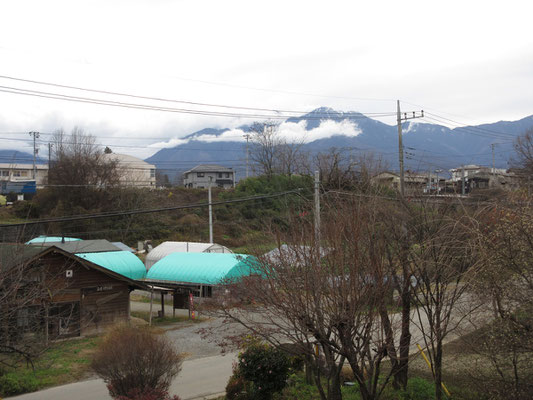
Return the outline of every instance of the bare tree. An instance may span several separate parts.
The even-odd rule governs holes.
[[[376,239],[382,227],[377,221],[376,205],[371,201],[362,202],[350,199],[332,203],[325,207],[326,218],[321,230],[319,243],[311,222],[301,221],[288,224],[293,228],[284,235],[277,236],[280,245],[277,253],[268,257],[259,257],[259,263],[253,267],[260,277],[250,278],[241,283],[235,283],[230,287],[231,297],[225,295],[215,300],[211,305],[215,313],[240,324],[272,344],[292,343],[313,367],[315,383],[322,399],[341,399],[340,384],[340,371],[345,361],[351,366],[363,399],[378,399],[392,374],[381,367],[387,357],[387,344],[380,314],[391,298],[391,282],[386,278],[384,242]],[[395,332],[398,325],[391,314],[389,329]],[[281,246],[282,238],[286,246]]]
[[[411,215],[407,227],[416,242],[409,252],[409,263],[416,281],[416,289],[413,296],[416,307],[416,321],[429,355],[432,365],[432,371],[435,381],[435,393],[438,400],[442,399],[442,379],[443,345],[445,339],[473,309],[460,310],[461,307],[469,307],[468,291],[476,277],[476,271],[480,264],[471,231],[475,224],[474,219],[470,218],[463,208],[458,208],[450,203],[440,204],[427,201],[410,207]]]
[[[57,131],[53,140],[54,156],[49,171],[49,185],[86,187],[99,188],[118,184],[119,180],[119,172],[117,168],[118,162],[111,158],[103,157],[104,153],[96,144],[96,138],[90,134],[86,134],[82,129],[75,127],[69,135],[62,130]]]
[[[476,281],[473,300],[492,308],[491,322],[482,325],[475,321],[470,321],[474,328],[479,329],[478,334],[463,339],[475,355],[475,360],[479,367],[469,370],[474,382],[482,386],[484,391],[497,398],[530,399],[533,395],[533,361],[533,267],[531,261],[533,257],[533,212],[531,204],[523,199],[510,196],[504,204],[487,206],[480,217],[481,223],[476,232],[479,239],[480,253],[483,263],[483,272]]]
[[[260,174],[270,177],[274,174],[283,174],[290,175],[302,172],[306,170],[308,155],[303,151],[304,139],[300,139],[288,140],[282,137],[279,130],[279,124],[269,122],[264,123],[254,123],[250,128],[252,143],[250,151],[250,157],[255,166],[255,171]]]
[[[517,155],[517,159],[515,162],[519,168],[523,170],[524,174],[530,177],[533,176],[533,129],[529,129],[522,135],[517,137],[514,144],[515,151]]]
[[[323,152],[316,154],[314,163],[320,174],[322,186],[327,189],[348,190],[352,189],[356,186],[358,179],[358,174],[356,166],[359,164],[352,156],[349,150],[332,148],[327,152]]]
[[[258,123],[256,122],[249,128],[252,135],[252,140],[250,152],[250,157],[256,169],[256,172],[270,177],[277,172],[277,160],[276,160],[278,148],[281,143],[278,131],[278,125],[270,122],[264,123]]]
[[[31,261],[42,250],[38,247],[10,244],[0,244],[0,364],[10,368],[16,368],[23,361],[33,366],[33,362],[47,347],[50,339],[55,339],[49,330],[49,326],[58,326],[60,318],[66,327],[76,316],[76,310],[69,308],[50,308],[53,297],[59,294],[67,288],[66,282],[62,279],[64,272],[68,268],[68,264],[61,266],[54,272],[38,261]]]

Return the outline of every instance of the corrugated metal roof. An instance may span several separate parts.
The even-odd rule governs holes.
[[[146,275],[146,270],[141,260],[136,256],[130,252],[126,251],[112,251],[110,252],[86,253],[76,253],[75,255],[86,260],[117,273],[134,280],[139,279],[143,279]]]
[[[37,244],[50,243],[54,243],[58,242],[61,243],[64,239],[64,242],[80,241],[83,239],[66,237],[48,236],[40,236],[38,237],[33,239],[25,243],[28,244]]]
[[[120,249],[108,241],[104,239],[99,239],[97,240],[84,240],[67,242],[65,243],[57,242],[51,243],[53,242],[37,243],[32,245],[37,246],[41,246],[45,247],[54,246],[72,254],[79,253],[92,253],[99,252],[122,251]]]
[[[132,248],[121,242],[111,242],[111,244],[115,246],[121,250],[126,251],[132,252],[132,253],[136,251]]]
[[[43,250],[39,248],[34,246],[30,246],[18,244],[10,244],[0,243],[0,271],[6,271],[15,265],[22,264],[36,256]]]
[[[225,279],[237,278],[249,275],[253,270],[253,264],[258,261],[252,256],[241,254],[215,253],[174,253],[165,257],[153,265],[147,273],[146,278],[150,280],[180,282],[202,284],[216,284]]]
[[[211,164],[201,164],[197,166],[185,172],[185,173],[194,172],[232,172],[234,171],[230,168],[219,165]]]
[[[224,246],[214,243],[183,242],[170,241],[166,241],[151,250],[146,257],[145,262],[146,269],[149,270],[156,262],[173,253],[233,253],[231,250]]]

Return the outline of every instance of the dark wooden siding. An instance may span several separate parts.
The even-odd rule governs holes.
[[[127,321],[129,317],[129,287],[128,283],[108,275],[98,270],[87,267],[83,264],[60,253],[50,253],[39,260],[36,264],[45,271],[44,278],[46,286],[50,288],[52,299],[51,303],[72,303],[79,302],[79,329],[81,335],[100,332],[112,325]]]

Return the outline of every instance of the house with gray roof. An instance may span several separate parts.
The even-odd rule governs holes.
[[[235,171],[231,168],[213,164],[201,164],[183,173],[183,180],[185,188],[196,188],[203,189],[208,188],[211,183],[211,187],[216,187],[226,189],[234,187],[235,183]]]

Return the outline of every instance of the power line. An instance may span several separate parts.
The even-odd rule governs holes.
[[[118,107],[133,109],[179,113],[208,116],[223,117],[242,118],[283,120],[289,118],[301,117],[303,115],[281,115],[280,113],[272,114],[251,114],[227,112],[223,112],[165,107],[134,103],[129,103],[109,100],[67,95],[59,93],[48,92],[5,86],[0,86],[0,92],[60,100]],[[391,116],[393,113],[376,113],[372,114],[373,118],[386,117]],[[348,115],[339,113],[338,117],[327,115],[331,119],[346,119]],[[349,118],[368,118],[361,114],[361,116],[350,114]],[[323,116],[312,116],[305,119],[323,119]]]
[[[154,97],[142,95],[137,95],[128,93],[86,88],[77,86],[73,86],[55,83],[40,81],[14,77],[2,75],[0,75],[0,78],[36,84],[57,87],[76,90],[110,95],[128,97],[141,99],[184,104],[221,108],[238,109],[253,111],[265,111],[279,113],[305,114],[309,111],[281,110],[283,109],[256,108],[254,107],[223,105],[219,104],[205,103],[180,100],[158,97]],[[381,113],[365,113],[368,114],[383,114]],[[335,112],[337,114],[341,113]]]
[[[131,215],[146,214],[152,213],[186,209],[205,207],[209,206],[209,203],[199,203],[187,205],[151,209],[147,209],[113,212],[108,212],[93,214],[43,219],[39,220],[27,221],[23,223],[7,224],[0,224],[0,228],[32,225],[57,222],[63,222],[110,217]],[[300,192],[304,188],[298,188],[293,190],[267,195],[249,196],[244,198],[213,202],[212,205],[218,205],[238,203],[255,200],[279,197]]]

